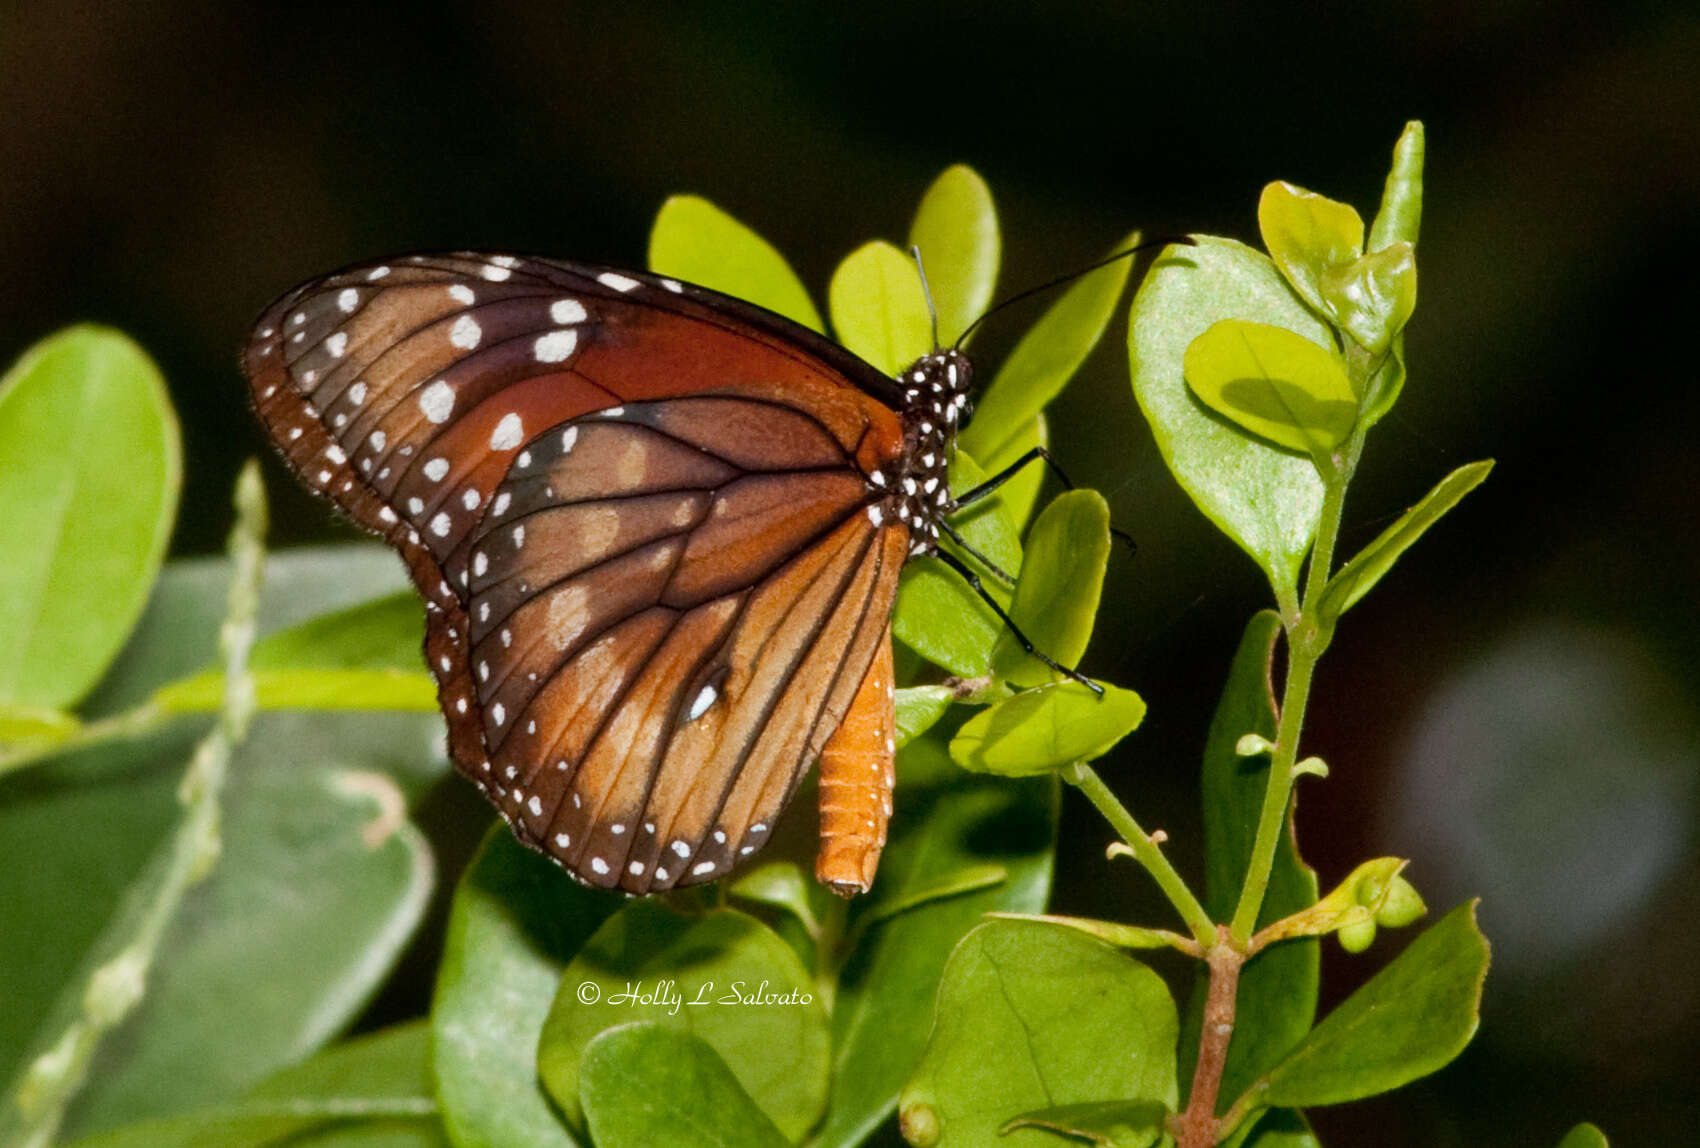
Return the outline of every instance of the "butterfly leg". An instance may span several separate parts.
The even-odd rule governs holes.
[[[940,519],[937,524],[941,532],[959,548],[973,558],[990,573],[1006,584],[1013,586],[1016,578],[1004,570],[989,557],[968,542],[948,521]]]
[[[1074,490],[1075,486],[1045,447],[1036,445],[1007,467],[955,499],[950,508],[952,512],[986,498],[1031,463],[1042,460],[1067,490]],[[1129,547],[1130,552],[1137,551],[1137,544],[1130,534],[1112,525],[1109,532]],[[960,542],[953,531],[949,533],[953,540]],[[984,561],[979,554],[973,554],[976,558]],[[996,567],[987,562],[990,568],[996,571]]]
[[[890,635],[884,637],[843,721],[821,751],[819,769],[820,843],[816,866],[816,879],[845,897],[870,890],[886,838],[894,781],[895,719],[893,695],[894,679]]]
[[[1076,671],[1062,665],[1035,647],[1015,623],[1005,609],[990,595],[977,575],[958,558],[941,548],[935,556],[960,575],[981,598],[998,616],[1025,652],[1042,662],[1053,670],[1083,685],[1099,697],[1103,697],[1103,687]]]

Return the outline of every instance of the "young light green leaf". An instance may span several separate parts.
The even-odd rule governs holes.
[[[1296,299],[1267,257],[1231,240],[1200,236],[1195,246],[1166,248],[1135,295],[1130,325],[1129,350],[1135,393],[1170,470],[1202,512],[1259,563],[1282,601],[1295,599],[1298,569],[1314,535],[1322,503],[1323,484],[1312,461],[1249,436],[1200,405],[1186,385],[1183,363],[1187,346],[1218,319],[1231,317],[1278,325],[1321,346],[1332,339],[1328,328]]]
[[[833,1085],[827,1117],[810,1141],[812,1148],[852,1148],[863,1143],[888,1116],[929,1035],[940,977],[953,948],[987,911],[1037,912],[1048,899],[1060,788],[1054,776],[1019,781],[963,775],[947,758],[936,734],[917,739],[903,753],[891,834],[872,893],[851,905],[851,930],[860,939],[844,961],[832,1019],[834,1056]],[[940,899],[940,891],[986,873],[995,864],[1004,879]]]
[[[1607,1139],[1598,1127],[1590,1123],[1582,1123],[1571,1129],[1559,1144],[1557,1148],[1610,1148]]]
[[[940,343],[950,346],[968,325],[986,310],[990,303],[999,267],[1001,242],[995,209],[988,186],[972,168],[959,164],[946,169],[925,191],[909,233],[909,244],[919,249],[938,315]]]
[[[536,1148],[571,1148],[581,1142],[565,1126],[537,1080],[536,1053],[545,1018],[567,963],[602,922],[622,905],[618,897],[577,885],[547,859],[518,845],[504,825],[494,825],[456,890],[431,1014],[434,1036],[433,1064],[444,1122],[458,1148],[504,1148],[518,1143]]]
[[[1023,531],[1031,520],[1049,469],[1041,458],[1022,461],[1035,448],[1050,448],[1047,415],[1037,414],[1028,427],[1009,438],[982,465],[988,475],[996,475],[1009,470],[1019,462],[1023,463],[1022,469],[1009,477],[987,500],[1000,507],[1018,532]]]
[[[1476,926],[1474,901],[1460,906],[1419,936],[1403,953],[1331,1013],[1258,1084],[1258,1102],[1289,1108],[1342,1103],[1388,1091],[1443,1067],[1461,1051],[1477,1028],[1481,989],[1488,965],[1488,944]]]
[[[1365,428],[1373,427],[1394,405],[1402,391],[1406,378],[1404,336],[1401,332],[1393,336],[1380,363],[1363,386],[1360,419]]]
[[[1247,430],[1291,450],[1307,453],[1324,466],[1329,455],[1348,436],[1357,417],[1357,401],[1343,367],[1334,353],[1284,328],[1236,319],[1220,320],[1192,341],[1184,355],[1184,369],[1187,383],[1203,403]]]
[[[1395,147],[1380,206],[1371,228],[1367,249],[1373,253],[1400,241],[1416,245],[1419,236],[1423,199],[1423,170],[1425,154],[1425,135],[1422,121],[1410,121],[1406,125]]]
[[[1033,419],[1057,396],[1101,338],[1126,286],[1131,260],[1119,260],[1080,277],[1027,332],[977,400],[973,417],[963,432],[959,444],[977,458],[1002,457],[1011,438],[1027,433]],[[1105,254],[1117,253],[1137,244],[1140,235],[1136,231],[1115,245]]]
[[[652,228],[648,260],[651,270],[731,295],[779,313],[818,332],[825,327],[804,286],[781,254],[761,236],[707,200],[691,195],[674,195],[664,203]]]
[[[146,602],[171,534],[181,481],[181,447],[177,421],[160,374],[146,354],[123,334],[104,328],[79,325],[35,344],[0,380],[0,502],[6,509],[7,551],[0,563],[0,700],[62,710],[82,699],[112,661]]]
[[[1027,776],[1049,772],[1075,762],[1090,761],[1100,757],[1140,724],[1146,707],[1137,693],[1106,684],[1101,698],[1076,681],[1060,681],[1021,692],[986,709],[964,724],[950,743],[950,757],[967,770],[1004,776]]]
[[[581,1092],[584,1110],[597,1148],[785,1148],[792,1143],[758,1107],[711,1044],[691,1032],[640,1021],[605,1031],[585,1048]]]
[[[941,718],[955,699],[955,690],[946,686],[918,686],[895,690],[894,697],[896,720],[896,746],[901,748],[926,731]]]
[[[885,241],[871,241],[847,256],[835,270],[828,289],[829,309],[837,339],[847,348],[889,376],[896,375],[932,349],[931,322],[919,276],[912,257]]]
[[[1265,609],[1252,617],[1235,653],[1207,735],[1201,778],[1205,864],[1204,903],[1214,920],[1227,920],[1234,913],[1249,866],[1270,766],[1268,756],[1241,757],[1235,743],[1247,733],[1273,739],[1276,732],[1275,703],[1270,691],[1271,664],[1281,629],[1279,616]],[[1320,983],[1320,948],[1314,940],[1296,940],[1261,951],[1241,970],[1234,1032],[1223,1076],[1222,1095],[1232,1097],[1244,1090],[1309,1031],[1314,1019]],[[1258,922],[1261,926],[1304,909],[1316,901],[1319,889],[1315,872],[1300,859],[1289,823],[1279,840]],[[1197,1060],[1196,1044],[1203,1016],[1205,978],[1200,974],[1181,1030],[1183,1079]]]
[[[399,711],[435,714],[438,708],[437,687],[432,678],[425,673],[385,669],[333,669],[301,668],[259,671],[253,674],[256,706],[262,710],[356,711]],[[216,711],[223,680],[220,674],[209,672],[165,686],[153,697],[153,703],[169,714]]]
[[[429,1067],[430,1035],[427,1023],[422,1020],[353,1039],[274,1075],[241,1100],[162,1119],[137,1123],[77,1141],[72,1148],[197,1148],[214,1143],[220,1148],[261,1148],[282,1143],[319,1146],[327,1142],[310,1131],[332,1125],[352,1125],[369,1132],[378,1130],[426,1137],[418,1143],[447,1146],[438,1123]]]
[[[1301,1113],[1288,1109],[1267,1109],[1258,1114],[1253,1114],[1223,1143],[1222,1148],[1321,1148],[1320,1142]]]
[[[1413,246],[1401,242],[1338,267],[1327,269],[1321,277],[1323,295],[1329,314],[1361,346],[1372,354],[1380,354],[1404,327],[1413,313],[1417,298],[1417,270]]]
[[[1487,477],[1494,464],[1491,459],[1468,464],[1455,470],[1341,568],[1329,582],[1322,595],[1319,610],[1326,620],[1336,619],[1365,595],[1424,533]]]
[[[817,1122],[825,1108],[829,1084],[830,1043],[827,1017],[812,980],[791,948],[767,926],[738,910],[721,909],[693,919],[680,916],[656,902],[635,901],[609,919],[567,967],[542,1032],[537,1055],[537,1074],[571,1124],[579,1123],[580,1075],[590,1041],[606,1030],[638,1019],[693,1033],[710,1044],[767,1117],[791,1140],[799,1137]]]
[[[1055,1143],[1049,1134],[1017,1129],[1000,1139],[996,1134],[1008,1121],[1037,1110],[1114,1098],[1174,1106],[1176,1095],[1174,1055],[1177,1019],[1168,991],[1155,973],[1117,950],[1078,932],[1015,921],[992,921],[973,930],[953,953],[940,986],[933,1032],[921,1061],[899,1099],[901,1119],[906,1131],[926,1122],[938,1130],[937,1148],[998,1143],[1020,1148]]]
[[[1163,1133],[1168,1110],[1163,1104],[1152,1101],[1102,1101],[1042,1108],[1011,1119],[999,1131],[1001,1136],[1023,1127],[1042,1128],[1108,1148],[1149,1148]]]
[[[903,645],[961,678],[985,675],[1003,623],[960,576],[932,557],[911,560],[905,567],[892,622],[892,633]],[[1012,576],[1018,575],[1023,560],[1019,536],[1002,509],[989,499],[964,511],[953,523],[968,543]],[[951,490],[958,494],[983,482],[983,472],[967,453],[959,449],[950,463]],[[1007,609],[1011,591],[1001,580],[989,574],[981,574],[982,585]],[[979,564],[968,558],[971,569]]]
[[[1028,535],[1025,558],[1011,603],[1011,616],[1033,646],[1064,666],[1074,667],[1087,648],[1096,617],[1110,548],[1109,508],[1097,491],[1077,490],[1062,494],[1046,507]],[[992,658],[992,674],[1021,688],[1053,681],[1057,674],[1023,649],[1010,630],[1003,630]]]
[[[1267,252],[1293,289],[1316,310],[1325,312],[1322,277],[1329,269],[1354,261],[1363,251],[1364,225],[1355,208],[1285,182],[1266,184],[1258,204],[1259,227]]]

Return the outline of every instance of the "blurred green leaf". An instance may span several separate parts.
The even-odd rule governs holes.
[[[951,758],[965,769],[1004,776],[1026,776],[1049,772],[1072,763],[1096,760],[1139,725],[1145,713],[1145,704],[1137,693],[1106,684],[1101,698],[1076,681],[1060,681],[1021,692],[978,713],[962,726],[950,743]]]
[[[651,232],[648,262],[652,271],[716,290],[772,310],[816,331],[824,331],[824,325],[804,286],[781,254],[754,231],[707,200],[697,196],[673,195],[661,207]]]
[[[1055,1144],[1048,1134],[1020,1128],[999,1139],[996,1132],[1010,1119],[1045,1108],[1110,1099],[1151,1101],[1172,1108],[1177,1098],[1174,1060],[1177,1018],[1166,987],[1155,973],[1110,946],[1076,932],[1022,922],[995,920],[973,930],[953,953],[940,986],[933,1032],[924,1055],[899,1100],[904,1127],[929,1117],[939,1130],[938,1148],[997,1143],[1013,1146]]]
[[[1131,260],[1120,260],[1081,276],[1025,334],[976,401],[973,417],[960,436],[959,445],[977,458],[1003,457],[1010,440],[1029,433],[1034,418],[1057,396],[1102,337],[1126,286]],[[1135,231],[1104,253],[1109,256],[1135,245],[1140,237]]]
[[[1028,535],[1023,564],[1011,603],[1010,614],[1034,647],[1066,667],[1077,666],[1089,643],[1098,609],[1110,546],[1108,505],[1097,491],[1077,490],[1062,494],[1047,505]],[[1056,672],[1025,651],[1007,626],[999,637],[992,659],[992,674],[1021,688],[1056,680]]]
[[[870,241],[843,259],[831,278],[828,295],[833,327],[839,343],[888,376],[894,376],[932,349],[931,324],[919,275],[912,257],[884,241]]]
[[[792,1142],[763,1114],[710,1043],[692,1033],[653,1023],[633,1023],[605,1031],[585,1049],[582,1077],[582,1096],[585,1112],[598,1148],[784,1148]]]
[[[1214,920],[1227,921],[1234,913],[1249,866],[1269,771],[1268,755],[1240,756],[1235,743],[1248,732],[1273,740],[1276,733],[1275,703],[1270,691],[1271,663],[1281,628],[1279,617],[1267,609],[1254,615],[1241,638],[1208,731],[1201,777],[1205,863],[1204,905]],[[1309,1031],[1315,1016],[1320,980],[1320,948],[1315,940],[1296,940],[1259,952],[1241,971],[1236,1007],[1235,1030],[1223,1075],[1222,1096],[1237,1096]],[[1316,873],[1300,859],[1289,821],[1277,844],[1268,887],[1257,923],[1261,926],[1310,906],[1318,897]],[[1181,1031],[1182,1050],[1179,1059],[1186,1087],[1196,1060],[1207,979],[1199,974]]]
[[[995,208],[987,184],[971,167],[959,164],[946,169],[926,190],[910,229],[909,245],[919,248],[938,314],[940,343],[950,346],[970,323],[984,313],[990,303],[998,272],[1001,243]]]
[[[436,682],[424,672],[377,669],[332,670],[300,668],[287,670],[260,670],[253,674],[256,704],[260,710],[357,711],[400,711],[432,714],[438,711]],[[222,674],[207,672],[163,687],[154,697],[154,704],[172,714],[216,711],[223,686]]]
[[[1367,249],[1375,253],[1397,242],[1417,244],[1423,203],[1423,170],[1425,154],[1425,133],[1422,121],[1410,121],[1406,125],[1395,147],[1380,206],[1371,228]]]
[[[1186,386],[1183,358],[1193,340],[1220,318],[1238,318],[1282,327],[1320,346],[1332,341],[1329,329],[1297,300],[1266,257],[1234,241],[1200,236],[1195,246],[1166,248],[1135,295],[1130,324],[1129,351],[1135,393],[1169,469],[1205,515],[1246,551],[1265,572],[1281,601],[1296,599],[1297,572],[1315,534],[1324,487],[1312,461],[1248,436],[1201,405]]]
[[[789,913],[805,926],[811,937],[817,935],[820,927],[814,908],[814,895],[811,891],[812,879],[797,862],[787,859],[776,859],[757,863],[748,869],[735,874],[727,890],[729,896],[781,909]]]
[[[258,768],[245,746],[234,760],[225,804],[222,856],[208,881],[192,890],[166,934],[142,1003],[96,1054],[87,1084],[71,1108],[66,1130],[78,1134],[230,1100],[280,1068],[313,1053],[354,1018],[411,938],[434,884],[429,847],[407,819],[401,790],[381,774],[326,768]]]
[[[993,648],[1003,628],[1002,622],[961,577],[934,558],[922,557],[907,562],[892,620],[892,634],[907,647],[959,677],[974,678],[987,673]],[[1003,511],[995,505],[975,504],[961,514],[954,524],[966,541],[1012,576],[1018,575],[1023,561],[1018,535]],[[983,473],[971,457],[959,449],[950,463],[951,491],[960,493],[983,482]],[[982,582],[993,596],[1007,608],[1011,591],[996,577],[982,573]],[[966,559],[971,569],[979,565],[971,559]]]
[[[413,1137],[419,1145],[448,1145],[437,1121],[429,1067],[430,1032],[426,1021],[418,1021],[353,1039],[274,1075],[239,1101],[178,1116],[135,1124],[77,1141],[72,1148],[197,1148],[214,1143],[219,1148],[263,1148],[277,1143],[322,1145],[328,1142],[311,1132],[358,1130]]]
[[[1338,1007],[1272,1069],[1259,1087],[1260,1101],[1288,1108],[1342,1103],[1388,1091],[1443,1067],[1461,1051],[1477,1028],[1481,989],[1488,965],[1488,944],[1475,924],[1475,902],[1465,903],[1425,931],[1403,953]]]
[[[61,743],[77,732],[81,724],[75,716],[60,710],[13,703],[0,702],[0,752],[10,749],[29,749]]]
[[[444,1123],[457,1148],[550,1148],[570,1148],[583,1142],[567,1130],[536,1076],[538,1042],[564,968],[590,936],[623,903],[617,896],[577,885],[549,860],[519,845],[505,826],[494,825],[456,890],[432,1010],[434,1072]]]
[[[955,690],[946,686],[917,686],[898,689],[894,692],[894,705],[896,717],[896,745],[900,748],[927,730],[943,716],[955,697]]]
[[[1258,206],[1260,233],[1271,259],[1294,290],[1315,310],[1326,312],[1323,278],[1330,269],[1353,262],[1363,253],[1364,225],[1355,208],[1285,182],[1273,182],[1264,187]]]
[[[1228,318],[1215,323],[1190,344],[1183,359],[1187,383],[1202,402],[1245,429],[1286,448],[1308,454],[1324,465],[1329,454],[1349,435],[1357,416],[1357,401],[1342,365],[1331,351],[1280,327]]]
[[[1483,460],[1458,468],[1445,478],[1422,499],[1348,561],[1330,580],[1323,593],[1318,608],[1321,617],[1330,623],[1362,598],[1424,533],[1487,477],[1494,464],[1492,460]]]
[[[1598,1127],[1590,1123],[1582,1123],[1571,1129],[1559,1144],[1557,1148],[1610,1148],[1607,1139]]]
[[[889,1114],[929,1035],[941,973],[954,947],[987,911],[1038,912],[1048,899],[1059,797],[1058,783],[1052,776],[1018,782],[964,775],[949,763],[936,734],[918,739],[900,754],[900,781],[889,840],[873,891],[851,905],[851,929],[860,939],[843,966],[833,1013],[833,1085],[826,1119],[808,1143],[815,1148],[849,1148],[863,1143]],[[1003,881],[939,900],[935,893],[956,879],[976,875],[995,863],[1004,873]]]
[[[816,1123],[826,1106],[830,1052],[828,1018],[813,981],[788,945],[763,923],[735,909],[717,909],[696,918],[686,918],[653,901],[633,901],[605,922],[567,966],[542,1032],[537,1065],[543,1083],[571,1124],[579,1124],[581,1060],[593,1038],[607,1029],[638,1020],[692,1032],[708,1042],[759,1107],[786,1136],[795,1140]],[[756,993],[759,1004],[743,998]]]
[[[1303,1114],[1289,1109],[1270,1109],[1251,1116],[1223,1144],[1223,1148],[1322,1148]]]
[[[116,655],[147,600],[170,538],[181,481],[181,448],[177,421],[161,376],[147,355],[124,335],[105,328],[78,325],[48,338],[28,350],[0,381],[0,502],[6,509],[7,542],[0,568],[0,701],[63,709],[82,699]]]
[[[1168,1110],[1163,1104],[1153,1101],[1103,1101],[1043,1108],[1017,1117],[1006,1123],[1000,1134],[1024,1127],[1042,1128],[1109,1148],[1149,1148],[1163,1133]]]

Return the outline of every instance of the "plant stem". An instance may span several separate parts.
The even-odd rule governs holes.
[[[1170,1127],[1180,1148],[1210,1148],[1215,1144],[1218,1125],[1215,1109],[1234,1025],[1239,974],[1246,957],[1229,943],[1221,943],[1212,948],[1206,956],[1209,978],[1197,1061],[1187,1106]]]
[[[252,680],[247,671],[247,658],[253,642],[263,563],[265,504],[256,466],[250,462],[237,483],[238,519],[229,544],[234,570],[219,646],[225,662],[226,684],[218,724],[197,747],[177,792],[185,813],[162,853],[133,890],[111,934],[117,939],[88,978],[81,997],[81,1009],[49,1049],[34,1058],[0,1108],[0,1148],[44,1148],[53,1142],[69,1105],[82,1086],[99,1044],[141,1002],[160,943],[190,888],[208,875],[220,852],[220,799],[231,753],[244,737],[255,707]]]
[[[1324,471],[1324,497],[1306,579],[1302,607],[1295,616],[1282,611],[1289,653],[1276,739],[1250,864],[1230,930],[1230,942],[1242,952],[1252,935],[1268,887],[1279,836],[1286,823],[1303,720],[1316,664],[1332,638],[1332,627],[1317,615],[1318,603],[1327,584],[1342,517],[1346,489],[1360,457],[1364,432],[1362,427],[1351,436],[1332,467]]]
[[[61,740],[42,743],[0,755],[0,776],[26,767],[55,756],[113,740],[139,737],[162,727],[173,716],[160,709],[150,701],[108,717],[78,725]]]
[[[1209,950],[1218,943],[1217,930],[1209,915],[1149,834],[1145,832],[1089,765],[1077,762],[1062,771],[1063,778],[1082,792],[1112,826],[1155,880],[1182,918],[1202,948]]]

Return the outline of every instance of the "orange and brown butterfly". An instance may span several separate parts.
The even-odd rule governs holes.
[[[956,349],[934,350],[893,379],[819,334],[755,305],[666,277],[539,258],[459,253],[405,256],[349,268],[298,286],[265,310],[243,355],[254,409],[301,481],[398,549],[427,604],[426,658],[436,678],[454,764],[492,800],[520,841],[552,857],[581,882],[641,894],[714,880],[761,848],[810,764],[821,762],[819,880],[846,895],[871,887],[890,817],[895,747],[890,619],[900,570],[910,556],[932,553],[952,501],[945,473],[971,386],[970,362]]]

